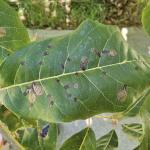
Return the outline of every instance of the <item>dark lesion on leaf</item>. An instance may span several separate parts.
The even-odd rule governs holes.
[[[48,44],[47,48],[52,48],[52,45],[50,44]]]
[[[80,69],[84,71],[87,69],[88,63],[88,58],[85,56],[84,55],[81,59],[80,64]]]
[[[44,138],[48,135],[48,131],[50,127],[50,125],[48,124],[44,126],[41,131],[40,135],[43,139]]]
[[[25,65],[25,61],[22,61],[21,60],[20,65],[24,66]]]
[[[65,67],[63,63],[61,65],[62,70],[63,69],[65,68]]]
[[[68,57],[67,60],[69,62],[72,60]]]
[[[64,89],[67,89],[71,87],[69,86],[71,85],[67,84],[65,86],[64,84]]]
[[[43,56],[47,56],[49,54],[48,50],[46,50],[43,52]]]
[[[104,49],[105,50],[101,51],[101,56],[109,56],[113,57],[117,55],[117,51],[113,49],[112,50]]]
[[[74,97],[74,102],[77,102],[78,100],[78,98],[76,97]]]
[[[98,49],[94,48],[91,49],[94,54],[99,57],[101,57],[101,53]]]
[[[58,77],[56,80],[57,83],[60,83],[60,79]]]
[[[43,65],[43,61],[39,61],[39,63],[38,63],[40,66]]]
[[[49,104],[50,107],[54,105],[54,100],[52,95],[50,94],[48,94],[47,97]]]

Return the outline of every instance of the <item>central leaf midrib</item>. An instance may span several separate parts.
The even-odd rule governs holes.
[[[30,84],[34,82],[38,82],[47,80],[51,79],[55,79],[65,76],[72,75],[76,73],[80,74],[81,73],[86,72],[93,71],[103,68],[114,66],[120,65],[128,63],[139,62],[143,60],[131,60],[129,61],[125,61],[113,64],[111,64],[103,66],[92,68],[88,69],[84,71],[83,70],[75,71],[67,73],[60,74],[55,76],[52,76],[45,78],[38,79],[22,83],[16,84],[1,88],[0,91],[10,89],[8,88],[12,88],[16,87]]]

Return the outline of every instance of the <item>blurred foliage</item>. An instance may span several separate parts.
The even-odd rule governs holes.
[[[90,18],[106,24],[114,24],[120,26],[136,26],[141,24],[141,12],[144,6],[148,0],[4,0],[7,1],[11,6],[15,7],[18,12],[20,16],[20,17],[26,26],[32,28],[43,28],[50,27],[53,29],[74,29],[84,20],[88,18]]]

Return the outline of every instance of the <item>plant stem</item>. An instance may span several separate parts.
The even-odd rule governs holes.
[[[11,144],[14,150],[25,150],[25,148],[21,146],[18,142],[11,134],[11,133],[5,125],[5,124],[0,121],[0,132],[3,136],[8,142],[10,144]]]

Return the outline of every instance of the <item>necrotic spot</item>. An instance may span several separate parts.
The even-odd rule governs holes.
[[[127,97],[127,85],[125,85],[127,84],[123,85],[123,87],[119,89],[117,93],[117,97],[118,101],[123,102],[124,102]]]
[[[64,64],[61,64],[61,68],[64,69]]]
[[[74,97],[74,102],[77,102],[77,97]]]
[[[32,83],[32,87],[34,92],[37,96],[43,95],[44,92],[42,86],[40,84]]]
[[[86,70],[88,63],[88,58],[85,56],[84,55],[81,59],[80,64],[80,69],[84,71],[85,70]]]
[[[69,62],[72,60],[68,57],[67,60]]]
[[[70,87],[69,84],[67,84],[63,86],[65,87],[63,88],[68,89]]]
[[[24,66],[22,65],[25,65],[25,61],[21,61],[20,64],[20,65]]]
[[[44,50],[43,56],[47,56],[49,54],[47,50],[45,52]]]
[[[49,123],[48,125],[45,125],[42,129],[41,133],[40,134],[41,137],[45,138],[47,136],[49,128],[50,128],[50,127]]]
[[[99,57],[101,56],[101,53],[95,48],[90,49],[93,51],[91,52],[95,52],[93,53]]]
[[[75,83],[74,86],[75,89],[78,89],[79,86],[78,83]]]

